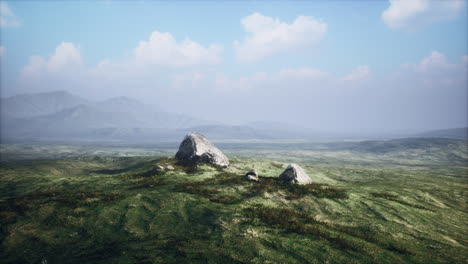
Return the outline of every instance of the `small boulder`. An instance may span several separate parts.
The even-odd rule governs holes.
[[[304,171],[299,165],[295,164],[290,164],[286,169],[279,177],[279,179],[289,183],[302,184],[308,184],[312,183],[312,181],[310,177]]]
[[[156,165],[153,170],[155,174],[157,174],[165,170],[165,169],[164,167],[160,165]]]
[[[179,149],[175,156],[179,161],[187,165],[199,165],[200,163],[204,163],[218,165],[223,167],[227,167],[229,165],[229,161],[227,157],[204,136],[200,134],[196,133],[189,133],[180,144]]]
[[[247,176],[248,175],[256,176],[257,178],[258,175],[255,169],[253,169],[249,170],[245,175]]]
[[[164,168],[167,170],[174,170],[174,167],[170,165],[169,165]]]
[[[259,182],[260,181],[258,177],[258,175],[255,169],[252,169],[250,170],[246,173],[244,177],[246,180]]]
[[[254,181],[258,182],[260,181],[258,177],[251,175],[245,175],[245,179],[250,181]]]

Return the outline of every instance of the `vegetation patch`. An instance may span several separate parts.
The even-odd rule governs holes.
[[[319,238],[328,240],[332,245],[340,249],[356,251],[362,251],[363,249],[361,245],[350,240],[338,234],[329,231],[324,227],[325,223],[318,220],[306,213],[297,211],[287,208],[281,208],[269,207],[258,205],[257,206],[245,208],[243,211],[244,215],[251,221],[256,224],[264,224],[276,228],[282,229],[286,232],[291,233],[296,233],[302,235],[310,235]]]
[[[254,183],[245,195],[247,197],[251,197],[261,195],[263,195],[268,192],[273,192],[282,191],[286,193],[286,198],[290,200],[298,199],[303,197],[309,195],[319,198],[340,199],[345,199],[349,197],[345,189],[333,187],[327,184],[312,183],[304,185],[292,184],[286,183],[277,178],[265,177],[260,177],[260,182]]]
[[[382,198],[395,202],[399,203],[406,206],[412,207],[418,209],[434,212],[432,209],[424,206],[407,202],[399,198],[399,196],[391,193],[385,192],[380,193],[376,192],[372,192],[371,195],[378,198]]]
[[[97,205],[118,200],[123,198],[122,194],[118,192],[112,192],[108,193],[100,192],[91,192],[79,190],[56,190],[52,191],[38,191],[29,193],[0,201],[0,211],[13,211],[21,215],[26,211],[33,209],[38,205],[53,203],[60,206],[64,206],[70,208],[75,208],[84,204],[89,205],[93,204]]]
[[[318,220],[314,217],[304,212],[297,211],[289,208],[285,208],[269,207],[261,205],[248,207],[243,210],[243,214],[253,223],[257,225],[266,225],[274,228],[278,228],[290,233],[295,233],[303,235],[311,235],[318,238],[326,239],[337,248],[342,249],[356,251],[367,252],[365,243],[360,242],[355,239],[361,239],[381,248],[401,254],[406,255],[415,255],[405,246],[401,245],[395,241],[389,239],[385,240],[383,235],[371,230],[368,226],[354,227],[349,227],[341,226]]]
[[[238,185],[245,185],[246,181],[239,176],[235,174],[227,172],[221,172],[211,178],[206,179],[201,181],[191,181],[179,184],[175,186],[175,191],[182,192],[199,195],[208,199],[212,202],[220,203],[225,204],[235,204],[240,202],[243,200],[241,196],[233,194],[226,193],[226,188],[232,188]]]
[[[308,195],[319,198],[340,199],[345,199],[349,197],[346,190],[325,184],[314,183],[305,185],[291,184],[285,183],[277,178],[267,177],[260,177],[260,182],[250,182],[245,180],[243,176],[231,172],[221,171],[212,177],[201,181],[190,181],[176,185],[174,190],[182,192],[199,195],[208,199],[213,202],[228,204],[234,204],[253,197],[266,195],[267,191],[271,193],[280,191],[286,193],[286,199],[292,200],[301,198]],[[235,194],[227,192],[233,188],[237,189]]]

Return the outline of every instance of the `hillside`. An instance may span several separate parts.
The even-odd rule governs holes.
[[[56,146],[55,159],[25,162],[20,160],[28,150],[34,155],[33,146],[23,145],[24,151],[15,161],[3,162],[0,171],[0,223],[2,227],[0,235],[0,259],[9,263],[257,263],[464,263],[466,259],[466,235],[462,224],[467,215],[464,193],[467,187],[466,149],[461,148],[465,141],[427,142],[418,139],[411,145],[395,147],[399,142],[355,142],[351,149],[339,144],[325,149],[320,145],[282,149],[281,145],[241,146],[226,149],[232,164],[227,170],[205,165],[197,168],[179,166],[172,157],[175,151],[164,151],[157,155],[158,149],[91,148]],[[315,183],[304,187],[281,184],[277,178],[290,161],[299,162]],[[243,180],[243,173],[254,167],[260,174],[260,183]],[[155,174],[153,168],[157,165],[173,165],[175,170]],[[449,158],[454,144],[460,147],[459,160]],[[43,145],[37,153],[41,154],[55,147]],[[425,150],[429,157],[413,154]],[[0,153],[11,155],[4,147]],[[219,145],[223,150],[227,145]],[[116,157],[130,155],[135,157]]]

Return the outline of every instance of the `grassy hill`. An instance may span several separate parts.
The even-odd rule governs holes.
[[[453,146],[442,146],[437,142],[430,148],[407,147],[390,151],[374,151],[337,147],[324,150],[319,146],[300,149],[281,149],[276,146],[226,150],[233,164],[229,169],[222,169],[205,165],[198,168],[181,167],[170,157],[141,156],[137,157],[86,156],[49,160],[3,162],[0,171],[0,259],[5,263],[314,263],[465,263],[467,256],[467,240],[465,224],[467,217],[466,200],[467,176],[466,142],[460,141]],[[308,186],[284,185],[276,179],[290,161],[298,162],[316,183]],[[244,181],[242,174],[254,167],[262,177],[260,183]],[[153,168],[157,165],[174,165],[175,170],[154,175]],[[446,153],[455,147],[458,159],[451,162]],[[425,149],[431,158],[421,155],[411,156]],[[438,155],[430,155],[437,148]]]

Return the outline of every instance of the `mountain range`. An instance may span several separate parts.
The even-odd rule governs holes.
[[[242,125],[233,125],[199,119],[186,115],[167,112],[155,106],[142,103],[137,100],[126,97],[116,97],[101,101],[91,101],[63,91],[18,95],[6,98],[1,98],[0,111],[0,133],[2,142],[44,141],[79,142],[152,142],[179,141],[187,132],[194,131],[202,133],[215,140],[299,140],[345,138],[350,135],[341,134],[319,133],[297,126],[285,123],[275,122],[255,122]],[[466,138],[466,128],[428,132],[415,136],[426,137]]]
[[[293,131],[299,128],[282,124],[275,124],[276,128],[284,127],[280,129],[271,130],[268,123],[256,123],[234,126],[200,119],[189,116],[167,112],[155,106],[144,104],[136,100],[126,97],[116,97],[101,101],[90,101],[63,91],[57,91],[45,93],[18,95],[1,99],[1,142],[16,141],[84,141],[96,142],[123,141],[127,142],[164,141],[178,140],[190,131],[197,131],[207,134],[210,138],[222,140],[227,139],[274,139],[286,137],[296,138],[304,136],[299,133]]]

